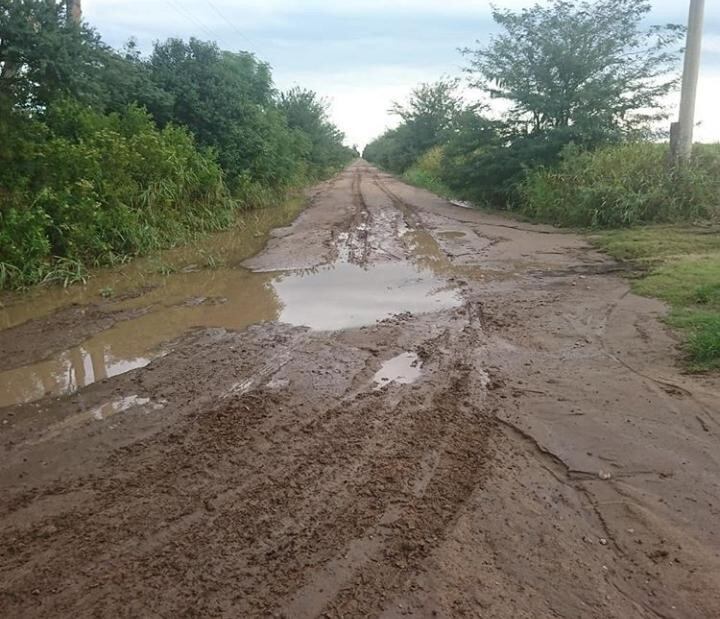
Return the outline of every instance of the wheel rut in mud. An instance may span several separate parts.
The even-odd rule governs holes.
[[[458,207],[359,162],[309,193],[309,206],[292,222],[276,229],[257,255],[206,269],[191,263],[111,298],[35,297],[36,314],[20,300],[0,309],[0,346],[11,353],[0,365],[1,404],[0,611],[6,616],[446,617],[712,617],[720,615],[720,485],[718,380],[681,375],[675,364],[676,342],[659,321],[663,305],[631,295],[613,263],[575,236]]]

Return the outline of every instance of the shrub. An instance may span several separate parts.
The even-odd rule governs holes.
[[[58,265],[72,261],[85,265],[109,264],[152,249],[170,245],[199,231],[221,229],[232,221],[235,204],[229,197],[222,180],[222,172],[211,153],[197,150],[191,135],[184,129],[172,126],[158,130],[146,112],[132,106],[117,114],[102,114],[70,100],[51,107],[45,125],[25,139],[20,135],[12,135],[13,142],[20,145],[10,163],[11,169],[23,170],[24,174],[7,183],[0,197],[0,262],[4,276],[0,286],[20,286],[45,280]],[[25,126],[23,122],[12,125],[20,131]],[[6,126],[3,136],[13,134]]]
[[[676,169],[668,169],[668,146],[654,143],[632,143],[603,147],[593,152],[584,152],[572,146],[565,150],[557,168],[542,168],[531,173],[521,187],[521,211],[528,216],[559,225],[591,227],[620,227],[653,222],[675,222],[717,218],[720,214],[720,147],[702,147],[697,150],[691,163]]]
[[[424,188],[438,195],[445,197],[451,197],[452,191],[443,183],[442,178],[444,151],[443,146],[436,146],[428,151],[423,155],[403,174],[403,178],[411,184]]]

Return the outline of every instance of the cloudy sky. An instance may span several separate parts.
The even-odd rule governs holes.
[[[217,41],[224,49],[251,51],[272,65],[277,86],[284,89],[297,84],[314,89],[330,100],[332,118],[346,134],[348,143],[363,145],[397,121],[387,113],[390,101],[403,99],[415,84],[447,75],[460,75],[464,61],[456,48],[474,45],[474,41],[487,42],[494,29],[489,2],[479,0],[295,0],[83,0],[84,18],[99,31],[106,42],[118,47],[133,36],[144,50],[149,50],[154,40],[175,36],[187,38],[192,35]],[[714,110],[720,94],[720,3],[710,1],[707,8],[702,72],[699,91],[697,140],[720,142],[720,115]],[[653,0],[653,23],[686,23],[689,0]],[[497,6],[515,8],[534,4],[533,0],[495,0]]]

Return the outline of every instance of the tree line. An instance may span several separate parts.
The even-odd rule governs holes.
[[[678,71],[684,27],[672,24],[649,26],[651,6],[646,0],[553,0],[517,11],[495,8],[492,14],[500,32],[488,43],[465,49],[467,86],[483,94],[482,103],[468,103],[461,94],[461,79],[448,78],[416,87],[405,104],[394,103],[390,111],[399,116],[401,123],[366,146],[363,158],[435,191],[495,207],[511,209],[556,224],[607,227],[653,221],[689,220],[718,215],[717,175],[720,170],[720,149],[698,147],[691,165],[677,170],[666,165],[667,147],[658,128],[667,117],[666,98],[678,85]],[[501,102],[504,113],[493,112],[487,101]]]
[[[199,232],[229,227],[237,209],[261,205],[298,185],[330,175],[359,154],[344,144],[344,136],[328,118],[326,102],[313,91],[297,87],[283,93],[274,88],[271,67],[250,52],[221,50],[213,41],[171,39],[155,43],[150,55],[142,55],[132,40],[120,51],[107,46],[93,28],[68,18],[65,2],[53,0],[0,0],[0,288],[22,286],[63,276],[68,269],[117,263],[137,254],[179,243]]]

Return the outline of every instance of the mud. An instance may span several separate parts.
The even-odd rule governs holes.
[[[6,304],[0,340],[1,458],[0,612],[3,616],[450,617],[720,617],[720,380],[682,374],[677,342],[661,323],[664,305],[632,295],[616,266],[576,236],[458,207],[359,163],[312,191],[308,208],[288,226],[276,229],[261,252],[251,258],[233,249],[209,267],[183,257],[159,278],[111,280],[112,298],[98,298],[100,288],[41,293]]]

